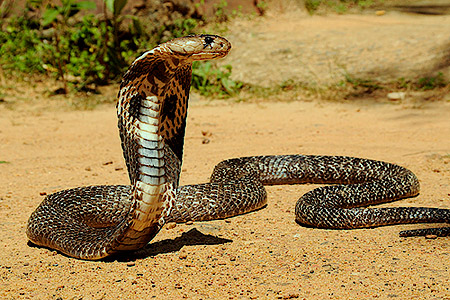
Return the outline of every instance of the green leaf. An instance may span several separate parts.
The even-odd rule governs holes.
[[[56,20],[58,15],[59,15],[59,11],[56,9],[49,8],[45,10],[42,16],[42,20],[41,25],[44,26],[44,27],[49,25]]]
[[[127,0],[104,0],[108,9],[115,15],[113,16],[119,16],[122,10],[126,4],[127,2]]]
[[[114,1],[116,0],[104,0],[107,8],[108,8],[108,10],[114,13]]]
[[[92,10],[97,8],[96,3],[91,1],[81,1],[74,4],[78,9],[83,10]]]
[[[127,2],[127,0],[115,0],[114,3],[114,15],[116,16],[120,15],[120,14],[122,10],[125,6]]]

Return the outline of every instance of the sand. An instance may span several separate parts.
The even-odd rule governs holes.
[[[400,238],[397,233],[403,229],[428,227],[432,225],[406,225],[356,230],[327,230],[303,227],[294,222],[294,207],[298,197],[316,186],[312,185],[268,186],[268,205],[263,210],[229,219],[165,227],[144,250],[101,261],[80,261],[50,250],[29,245],[25,233],[26,222],[30,214],[47,194],[71,187],[102,184],[128,184],[128,179],[117,132],[114,102],[89,111],[69,110],[62,104],[30,109],[25,102],[13,107],[0,106],[0,246],[0,298],[5,299],[290,299],[389,299],[450,299],[450,239]],[[418,197],[391,203],[383,206],[421,206],[449,208],[450,103],[446,101],[431,102],[417,101],[409,98],[403,101],[376,100],[338,101],[296,101],[274,102],[266,99],[250,103],[239,103],[223,100],[195,100],[190,104],[181,184],[193,184],[207,181],[214,165],[224,159],[241,156],[272,154],[316,154],[357,156],[393,162],[411,169],[420,179],[422,190]],[[203,143],[206,133],[209,143]]]

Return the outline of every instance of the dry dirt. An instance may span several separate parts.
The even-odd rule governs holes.
[[[0,298],[5,299],[214,299],[365,299],[369,298],[422,299],[450,299],[450,239],[400,238],[397,233],[402,229],[427,227],[431,225],[404,225],[361,230],[326,230],[302,227],[294,222],[294,205],[300,195],[312,189],[313,185],[268,187],[268,207],[259,211],[230,219],[164,228],[146,248],[139,252],[101,261],[80,261],[49,250],[30,246],[25,235],[26,220],[46,194],[67,188],[87,185],[128,183],[117,131],[114,104],[100,106],[91,111],[71,111],[49,99],[47,105],[35,104],[43,99],[43,95],[28,95],[31,99],[15,106],[0,105],[0,247]],[[359,156],[397,163],[411,169],[420,179],[422,191],[418,197],[393,203],[385,206],[423,206],[449,208],[450,101],[420,102],[407,99],[401,102],[359,100],[351,103],[318,101],[235,103],[224,101],[195,100],[190,104],[181,184],[206,182],[215,164],[224,159],[239,156],[271,154],[319,154]],[[236,53],[228,59],[236,66],[240,58],[235,54],[250,48],[265,52],[263,42],[273,48],[289,44],[288,35],[301,40],[305,31],[296,31],[290,24],[303,18],[309,35],[320,29],[320,35],[332,39],[336,36],[327,27],[340,28],[351,25],[355,40],[367,35],[359,30],[383,31],[388,41],[384,48],[389,52],[396,16],[348,16],[324,18],[295,17],[291,15],[280,18],[279,31],[285,35],[271,42],[256,36],[246,41],[242,35],[274,29],[275,21],[269,17],[247,31],[230,32]],[[283,71],[279,73],[280,63],[270,70],[254,61],[239,72],[257,80],[260,72],[281,74],[295,73],[303,67],[290,60]],[[449,21],[443,17],[415,17],[402,15],[401,27],[419,20],[437,30],[429,39],[448,33]],[[15,90],[18,98],[27,96],[27,88]],[[203,144],[203,131],[209,135],[210,143]],[[373,44],[384,43],[381,34]],[[415,43],[414,50],[420,52],[420,43]],[[411,32],[421,27],[411,26]],[[320,60],[320,51],[314,59]],[[392,26],[382,26],[389,21]]]

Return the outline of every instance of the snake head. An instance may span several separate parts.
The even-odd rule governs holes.
[[[206,60],[223,57],[227,55],[231,48],[231,43],[224,38],[216,35],[209,35],[204,34],[200,35],[192,35],[174,39],[163,44],[164,48],[168,49],[174,55],[178,56],[178,58],[189,61]]]

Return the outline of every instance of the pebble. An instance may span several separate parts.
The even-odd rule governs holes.
[[[193,221],[188,221],[184,224],[188,225],[192,225],[193,223]]]
[[[436,239],[437,237],[437,235],[431,234],[427,235],[426,234],[425,239]]]
[[[135,262],[130,261],[129,263],[128,261],[126,265],[129,267],[135,266]]]
[[[209,131],[202,131],[202,135],[206,137],[211,137],[212,135],[213,134]]]
[[[405,99],[405,93],[403,92],[392,92],[387,94],[388,99],[393,100],[401,100]]]
[[[123,170],[123,167],[117,167],[116,166],[115,171],[119,171]]]
[[[183,253],[179,255],[179,259],[186,259],[187,258],[187,254],[185,253]]]
[[[108,162],[104,162],[103,165],[108,165],[113,164],[113,161],[106,161]]]
[[[40,196],[44,196],[48,194],[45,192],[40,192],[39,194]]]

